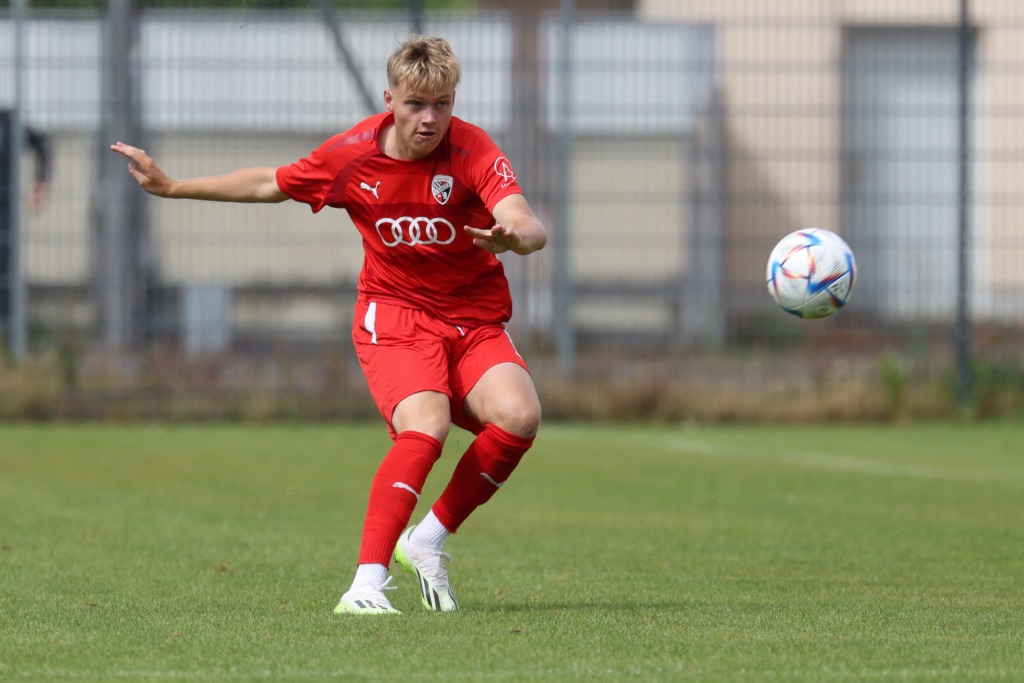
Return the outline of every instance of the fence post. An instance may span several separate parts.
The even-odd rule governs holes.
[[[956,341],[957,367],[957,402],[961,411],[968,411],[971,401],[971,377],[970,356],[971,332],[968,305],[969,283],[969,262],[968,257],[971,197],[970,192],[970,82],[972,35],[969,13],[969,0],[960,0],[958,97],[959,101],[959,174],[958,255],[958,285]]]
[[[27,356],[26,294],[24,276],[24,234],[22,228],[21,154],[25,135],[23,123],[24,99],[24,26],[25,0],[12,0],[14,24],[14,105],[11,110],[9,140],[4,143],[10,145],[9,156],[10,163],[8,188],[9,226],[9,262],[8,266],[9,330],[11,353],[16,360],[22,360]]]
[[[557,159],[556,166],[558,194],[555,204],[557,218],[553,238],[555,269],[554,277],[555,293],[555,334],[558,353],[558,369],[562,376],[572,375],[575,370],[575,333],[573,315],[574,305],[572,263],[571,255],[572,241],[570,232],[572,191],[571,167],[572,159],[572,34],[575,9],[575,0],[561,0],[561,22],[557,70],[559,86],[556,90],[559,94]]]
[[[329,0],[317,0],[325,24],[333,38],[338,55],[345,66],[358,90],[367,116],[371,116],[378,113],[378,109],[358,66],[342,35],[340,27],[334,16],[333,10]]]
[[[423,0],[409,0],[409,4],[413,34],[423,34]]]
[[[517,181],[536,212],[551,215],[554,198],[548,190],[549,183],[544,182],[550,174],[549,164],[554,160],[550,154],[539,154],[538,150],[549,150],[550,128],[542,123],[543,114],[540,102],[541,65],[538,57],[543,51],[540,13],[535,4],[521,2],[510,7],[507,20],[511,22],[512,44],[511,94],[510,122],[502,141],[502,146],[518,175]],[[536,283],[530,281],[529,259],[509,254],[501,257],[512,293],[513,303],[513,316],[507,327],[514,338],[525,341],[531,337],[533,311],[530,300],[531,287]]]
[[[137,254],[131,232],[141,229],[136,223],[136,202],[131,193],[137,191],[134,180],[126,170],[124,158],[107,150],[108,144],[118,141],[139,145],[130,59],[133,45],[133,0],[109,0],[105,27],[101,140],[96,214],[98,219],[97,250],[97,286],[101,344],[108,350],[121,349],[131,344],[133,316],[136,305]]]
[[[722,292],[723,268],[723,165],[723,116],[719,91],[715,89],[702,111],[690,149],[691,177],[691,233],[688,246],[690,257],[689,272],[683,283],[680,329],[681,342],[685,345],[703,350],[718,349],[725,338]]]

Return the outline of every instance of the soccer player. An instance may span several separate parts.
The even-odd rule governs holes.
[[[497,254],[510,251],[524,256],[545,246],[546,232],[524,199],[508,159],[482,130],[451,115],[462,68],[446,40],[415,35],[392,54],[387,63],[386,112],[370,117],[324,143],[308,157],[282,168],[252,168],[214,177],[178,181],[170,180],[144,152],[119,142],[110,148],[129,158],[128,170],[145,190],[157,196],[239,202],[280,202],[290,198],[310,205],[315,213],[326,207],[347,210],[363,238],[364,253],[352,337],[371,392],[389,428],[393,443],[372,481],[356,575],[334,612],[354,614],[397,614],[384,593],[392,588],[388,568],[392,555],[418,582],[424,607],[445,613],[459,608],[448,578],[444,541],[505,483],[533,441],[542,415],[529,371],[503,328],[512,313],[510,290]],[[405,530],[429,472],[439,457],[452,422],[476,434],[445,489],[424,520]]]

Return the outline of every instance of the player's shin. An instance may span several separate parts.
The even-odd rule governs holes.
[[[381,564],[387,566],[399,536],[407,524],[421,494],[423,485],[433,465],[441,455],[442,443],[431,436],[417,432],[407,431],[399,435],[376,473],[371,488],[360,553],[359,564]]]
[[[488,424],[470,446],[459,462],[451,479],[439,500],[433,505],[432,512],[448,531],[453,533],[477,507],[487,502],[507,480],[533,442],[534,438],[523,438],[507,432],[492,424]]]

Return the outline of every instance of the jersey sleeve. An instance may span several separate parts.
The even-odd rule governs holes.
[[[324,207],[328,192],[338,172],[337,161],[326,151],[335,138],[331,138],[308,156],[289,165],[279,167],[276,172],[276,181],[280,190],[292,199],[309,205],[315,214]]]
[[[510,161],[491,139],[480,130],[471,151],[470,162],[470,177],[474,185],[473,189],[483,202],[488,211],[492,211],[499,201],[512,194],[522,194]]]

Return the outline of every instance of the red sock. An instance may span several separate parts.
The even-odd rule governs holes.
[[[399,435],[378,469],[371,486],[367,515],[365,520],[359,560],[359,564],[377,563],[388,566],[395,546],[402,531],[408,523],[430,470],[441,454],[442,444],[432,436],[407,430]]]
[[[533,442],[533,438],[523,438],[509,433],[489,423],[470,446],[459,462],[450,482],[432,509],[436,517],[447,530],[453,533],[477,507],[487,502],[509,477]]]

